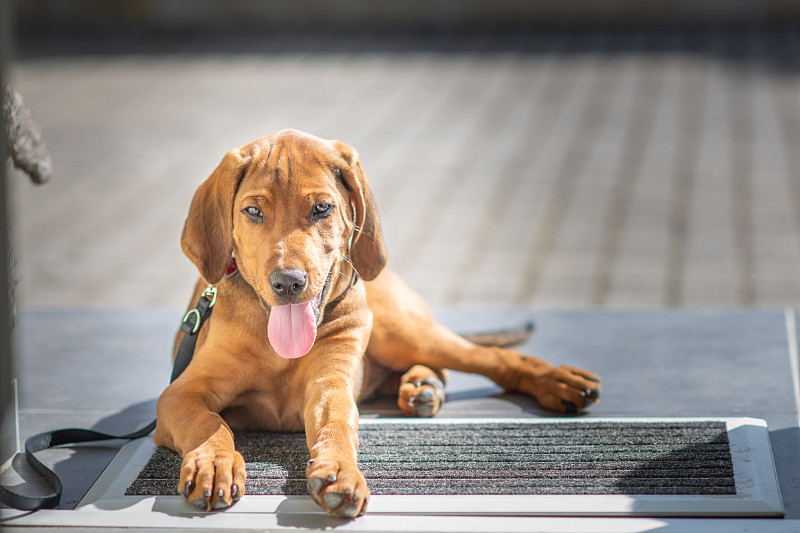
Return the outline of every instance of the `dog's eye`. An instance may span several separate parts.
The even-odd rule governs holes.
[[[256,222],[261,222],[263,219],[263,212],[259,207],[255,206],[249,206],[242,211],[251,221]]]
[[[317,221],[325,218],[329,216],[334,208],[333,204],[323,202],[319,202],[321,203],[317,203],[313,206],[311,215],[313,220]]]

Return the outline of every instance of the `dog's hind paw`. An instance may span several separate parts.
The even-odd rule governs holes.
[[[581,413],[599,400],[601,393],[601,385],[599,377],[595,374],[581,369],[566,366],[551,367],[535,378],[522,383],[527,389],[521,387],[515,390],[528,393],[537,398],[540,404],[546,408],[570,414],[576,414]]]
[[[440,409],[445,400],[445,384],[431,370],[424,367],[418,366],[413,368],[403,376],[399,390],[398,405],[406,416],[426,418],[434,416]]]

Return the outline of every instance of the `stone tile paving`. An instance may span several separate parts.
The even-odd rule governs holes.
[[[37,189],[18,176],[11,177],[18,300],[23,306],[182,306],[187,302],[195,273],[177,242],[193,191],[229,149],[288,126],[350,143],[359,150],[380,209],[392,265],[435,306],[529,306],[558,308],[779,307],[800,305],[800,28],[742,29],[547,31],[509,34],[361,35],[288,35],[205,42],[198,40],[117,46],[25,42],[11,76],[42,124],[58,172],[52,183]]]

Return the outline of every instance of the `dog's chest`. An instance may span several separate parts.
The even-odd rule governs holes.
[[[286,381],[276,380],[274,387],[268,390],[250,391],[242,394],[228,407],[220,413],[232,429],[240,430],[257,431],[297,432],[304,430],[303,410],[304,404],[303,399],[300,395],[293,393],[292,388],[287,386]]]

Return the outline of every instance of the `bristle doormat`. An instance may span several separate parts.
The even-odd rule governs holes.
[[[696,418],[418,419],[363,419],[359,422],[359,464],[371,489],[369,516],[497,516],[534,517],[550,516],[701,517],[775,517],[784,515],[766,421],[749,418],[700,419]],[[309,455],[303,434],[237,433],[236,444],[246,460],[248,477],[244,497],[223,514],[230,516],[308,516],[325,514],[306,493],[305,465]],[[146,508],[173,517],[204,513],[176,494],[180,463],[177,453],[156,447],[151,439],[141,439],[125,445],[77,507],[89,510],[126,509],[133,515]]]
[[[373,495],[588,495],[603,494],[626,495],[735,495],[736,489],[729,439],[724,422],[656,422],[466,423],[434,424],[402,423],[362,424],[359,430],[359,463]],[[247,463],[247,495],[306,495],[305,466],[308,456],[304,434],[239,433],[235,437],[236,445]],[[171,450],[159,448],[126,491],[126,495],[174,495],[178,484],[180,457]]]

